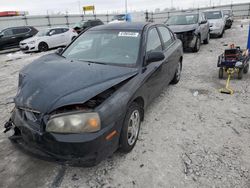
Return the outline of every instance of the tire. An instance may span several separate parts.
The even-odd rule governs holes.
[[[178,64],[174,77],[170,83],[170,84],[175,85],[180,81],[181,74],[182,68],[182,62],[180,61],[179,60]]]
[[[223,79],[224,71],[223,67],[222,69],[221,67],[219,70],[219,79]]]
[[[193,52],[198,52],[200,49],[201,41],[200,36],[197,36],[195,45],[193,49]]]
[[[48,43],[42,42],[40,44],[39,42],[38,49],[41,53],[42,52],[47,51],[49,48],[47,44]]]
[[[141,122],[143,115],[143,111],[141,106],[134,102],[128,107],[128,108],[124,121],[120,137],[120,151],[124,153],[127,153],[131,151],[134,147],[138,139],[138,134],[139,136]],[[133,125],[137,127],[135,127],[133,129]]]
[[[223,38],[223,37],[225,30],[224,28],[222,32],[219,36],[219,38]]]
[[[210,37],[210,33],[208,32],[207,38],[203,41],[205,45],[206,44],[209,44]]]
[[[238,79],[241,80],[243,76],[243,70],[244,69],[240,68],[238,74]]]
[[[249,70],[249,64],[247,63],[248,64],[244,67],[243,72],[245,74],[247,74]]]

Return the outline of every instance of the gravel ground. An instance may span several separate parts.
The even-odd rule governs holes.
[[[97,166],[90,168],[82,168],[63,166],[33,158],[18,151],[12,146],[4,133],[0,134],[0,187],[64,187],[167,187],[185,187],[189,188],[200,187],[231,187],[250,188],[250,182],[250,74],[244,75],[242,80],[232,79],[231,86],[236,92],[233,96],[220,94],[217,90],[225,84],[225,80],[218,80],[217,57],[225,48],[224,44],[235,43],[245,48],[249,20],[235,22],[232,30],[227,30],[224,38],[211,40],[209,45],[203,45],[199,53],[185,53],[184,58],[182,80],[178,85],[167,87],[153,103],[146,112],[139,139],[136,146],[132,152],[126,155],[117,152],[111,157],[105,160]],[[13,105],[7,103],[16,92],[18,72],[21,68],[43,54],[38,53],[22,56],[21,53],[9,55],[0,55],[0,120],[1,126],[7,120]],[[242,22],[244,27],[239,27]]]

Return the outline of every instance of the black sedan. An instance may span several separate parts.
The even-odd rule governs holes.
[[[15,133],[9,138],[13,143],[28,152],[44,159],[53,159],[71,164],[92,165],[96,164],[119,148],[124,152],[128,152],[132,150],[136,143],[144,116],[145,109],[155,97],[159,95],[164,87],[170,83],[177,84],[180,79],[183,57],[182,44],[166,26],[161,24],[137,23],[119,23],[94,27],[82,34],[60,53],[46,55],[28,65],[20,72],[19,79],[18,91],[14,100],[15,106],[10,119],[5,125],[6,131],[13,129]]]
[[[15,27],[7,28],[1,31],[0,32],[0,50],[12,48],[17,47],[19,47],[19,42],[23,40],[31,37],[37,34],[39,32],[34,27],[28,26],[22,26],[18,27]]]

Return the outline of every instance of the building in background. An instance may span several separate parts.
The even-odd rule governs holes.
[[[28,15],[28,12],[24,11],[2,11],[4,12],[0,12],[0,17],[4,17],[17,16],[23,16]]]

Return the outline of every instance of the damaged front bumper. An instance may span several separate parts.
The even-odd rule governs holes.
[[[66,164],[72,165],[83,166],[92,166],[97,164],[103,159],[110,155],[117,149],[119,142],[119,126],[115,123],[106,127],[95,133],[73,134],[61,134],[49,133],[42,130],[38,130],[41,128],[34,127],[39,125],[24,119],[18,109],[14,109],[10,120],[5,125],[6,131],[13,129],[15,131],[14,135],[9,137],[13,144],[23,151],[36,157],[44,160],[53,161]],[[112,139],[108,140],[106,138],[110,133],[116,129],[116,135]]]
[[[196,35],[193,31],[189,31],[189,32],[176,33],[177,38],[181,40],[183,44],[183,47],[186,48],[194,48],[196,43],[197,36]]]

